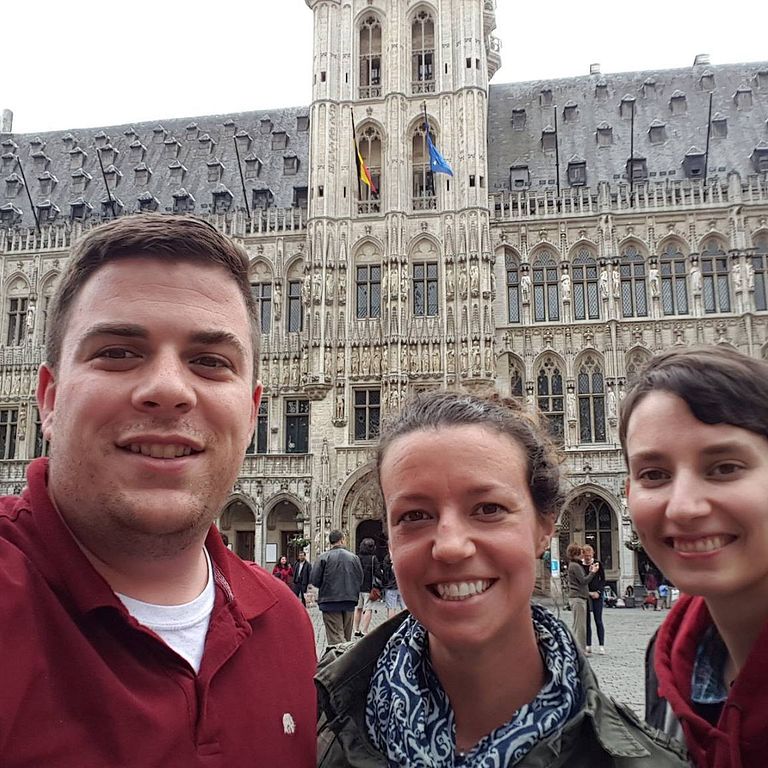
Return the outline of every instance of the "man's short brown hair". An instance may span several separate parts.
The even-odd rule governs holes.
[[[60,359],[63,341],[72,305],[88,279],[104,265],[120,259],[142,257],[161,260],[201,263],[222,267],[231,275],[244,300],[250,321],[253,353],[253,382],[258,379],[260,336],[258,316],[251,290],[248,273],[249,259],[245,250],[202,219],[189,216],[169,216],[157,214],[141,214],[116,219],[93,229],[73,245],[68,263],[59,281],[48,311],[48,329],[46,341],[46,363],[55,370]]]

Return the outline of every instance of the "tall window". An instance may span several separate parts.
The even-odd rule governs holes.
[[[418,316],[434,316],[438,314],[438,266],[436,262],[413,263],[413,315]]]
[[[246,452],[248,456],[256,453],[263,454],[268,452],[268,399],[263,398],[260,402],[257,418],[256,429]]]
[[[574,316],[575,320],[599,319],[598,266],[596,260],[589,250],[585,248],[579,251],[573,262],[571,270],[572,274],[574,309]]]
[[[564,436],[564,400],[563,379],[560,367],[554,358],[548,357],[542,362],[537,379],[537,402],[539,410],[544,414],[548,421],[553,434],[558,440],[562,441]]]
[[[577,379],[580,437],[580,443],[606,442],[605,418],[605,401],[603,375],[598,362],[591,356],[587,356],[580,368]]]
[[[505,253],[506,280],[507,288],[508,310],[509,323],[517,323],[521,320],[520,297],[520,274],[518,260],[508,248]]]
[[[376,213],[380,211],[380,202],[382,175],[382,143],[380,134],[376,127],[368,125],[357,138],[359,150],[365,162],[377,191],[376,193],[364,183],[358,183],[360,198],[358,204],[358,212],[363,213]]]
[[[434,59],[435,55],[434,23],[429,13],[421,10],[416,16],[412,26],[412,94],[435,92],[435,85]]]
[[[48,455],[49,449],[49,443],[45,438],[43,432],[41,415],[39,409],[35,408],[34,411],[35,416],[34,427],[34,456],[35,458]]]
[[[252,295],[255,302],[262,334],[266,334],[270,332],[271,326],[272,288],[272,283],[263,282],[251,284]]]
[[[0,459],[14,459],[16,452],[16,442],[18,419],[18,408],[5,408],[0,410]]]
[[[768,234],[761,234],[755,240],[756,253],[751,258],[751,262],[754,272],[754,293],[755,309],[758,311],[765,311],[768,307],[767,303],[766,280],[766,274],[768,271]]]
[[[26,319],[28,307],[28,298],[25,297],[9,298],[8,321],[6,343],[9,346],[16,346],[22,344],[25,336],[26,328]]]
[[[703,279],[703,291],[702,295],[705,313],[712,313],[729,312],[731,308],[727,256],[719,241],[715,238],[709,238],[704,244],[700,258],[700,262]]]
[[[686,278],[686,259],[678,244],[670,241],[665,247],[660,258],[661,290],[661,297],[663,313],[667,315],[687,314],[689,310],[688,305],[688,296]]]
[[[602,563],[604,569],[609,570],[613,568],[613,517],[610,506],[602,499],[594,499],[589,501],[585,509],[585,543],[593,547],[596,560]]]
[[[381,316],[381,265],[359,265],[356,269],[356,315],[357,319],[372,318],[377,318]]]
[[[377,98],[381,96],[382,69],[382,29],[379,20],[373,16],[369,16],[363,22],[360,29],[360,81],[359,98],[364,99]]]
[[[307,453],[309,448],[309,422],[310,406],[308,400],[290,399],[285,402],[285,453]]]
[[[532,265],[533,279],[534,319],[539,322],[556,321],[560,319],[559,314],[560,306],[557,262],[551,252],[545,251],[536,258]]]
[[[301,292],[302,280],[289,280],[288,285],[287,312],[287,332],[300,332],[303,327],[303,308],[301,298]]]
[[[354,391],[354,440],[363,441],[373,440],[378,436],[380,421],[380,389],[363,389]]]
[[[434,175],[431,170],[429,154],[426,139],[426,134],[423,125],[419,125],[415,130],[412,142],[413,201],[413,210],[426,210],[435,209],[437,204],[434,181]]]
[[[48,319],[50,306],[54,285],[54,283],[50,283],[43,291],[42,302],[42,328],[40,341],[44,344],[47,338],[48,326]]]
[[[646,274],[644,258],[633,245],[629,245],[621,255],[620,267],[622,311],[624,317],[644,317],[648,316]]]

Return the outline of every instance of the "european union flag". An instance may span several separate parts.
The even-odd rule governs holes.
[[[430,158],[430,168],[433,173],[442,173],[453,176],[453,172],[450,166],[435,146],[432,140],[431,133],[425,105],[424,110],[425,127],[427,145]]]
[[[450,166],[435,146],[432,140],[427,123],[427,143],[430,159],[430,168],[433,173],[444,173],[453,176],[453,172]]]

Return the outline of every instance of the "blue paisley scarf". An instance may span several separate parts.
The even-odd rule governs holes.
[[[454,715],[447,697],[431,665],[427,631],[413,616],[407,618],[389,640],[378,660],[369,689],[366,708],[366,726],[373,745],[386,757],[390,767],[427,768],[507,768],[516,764],[540,741],[559,731],[582,708],[583,694],[578,667],[578,655],[572,639],[560,622],[543,608],[532,605],[532,618],[539,648],[547,672],[545,684],[534,700],[513,713],[510,720],[483,738],[470,752],[463,754],[456,752]]]

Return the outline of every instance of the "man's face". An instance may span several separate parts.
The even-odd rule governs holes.
[[[48,487],[66,521],[82,545],[95,555],[168,556],[200,539],[220,509],[237,476],[254,425],[261,388],[252,383],[252,349],[247,309],[233,279],[224,269],[211,265],[137,257],[108,263],[89,278],[72,304],[55,373],[43,366],[39,374],[38,397],[45,435],[52,445]]]
[[[306,557],[304,552],[300,552],[298,556],[299,563],[300,562],[304,562]]]

